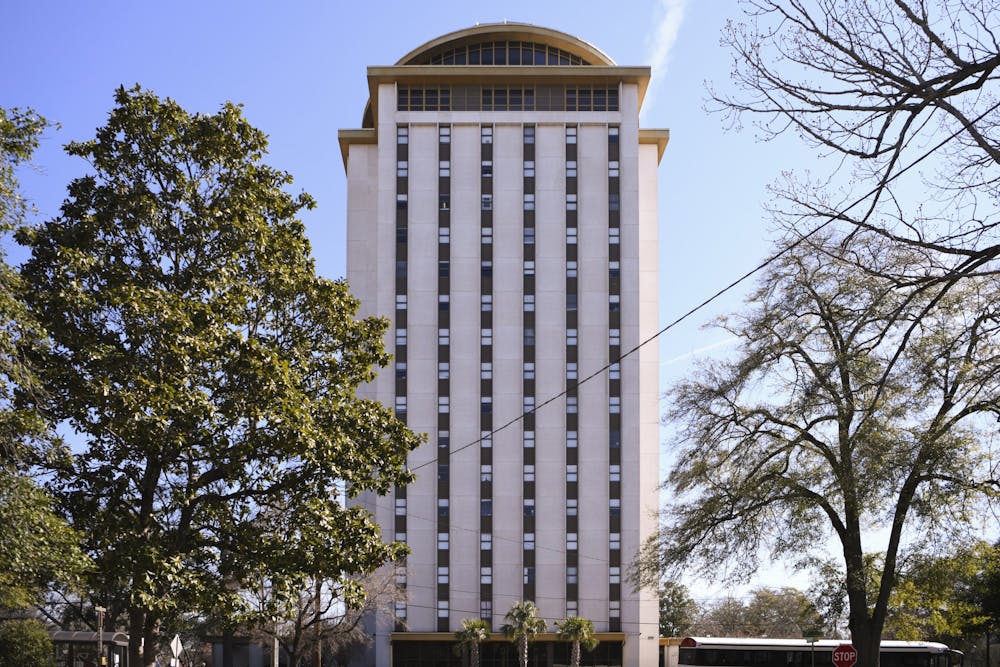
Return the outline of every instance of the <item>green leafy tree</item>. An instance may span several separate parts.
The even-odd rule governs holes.
[[[539,633],[545,631],[546,623],[539,615],[539,611],[536,605],[530,601],[517,601],[505,615],[505,622],[500,630],[513,642],[517,644],[518,656],[520,667],[528,667],[528,644]]]
[[[698,604],[692,599],[686,586],[673,582],[668,581],[660,584],[658,592],[659,608],[659,634],[663,637],[682,637],[690,634],[691,627],[699,614]]]
[[[469,618],[463,620],[459,629],[455,634],[457,651],[468,652],[470,667],[480,667],[480,650],[481,644],[489,639],[490,633],[490,625],[486,620],[478,618]]]
[[[593,623],[588,619],[577,616],[571,616],[555,623],[558,637],[562,640],[572,642],[570,667],[579,667],[581,658],[581,648],[591,652],[600,643],[595,636]]]
[[[0,667],[55,667],[55,653],[53,644],[43,623],[36,619],[19,619],[0,622]]]
[[[67,151],[88,161],[94,173],[71,182],[60,216],[18,236],[31,252],[21,271],[31,289],[29,303],[52,338],[48,347],[34,351],[48,394],[44,407],[52,419],[66,421],[78,435],[81,445],[71,469],[60,470],[51,487],[97,562],[90,589],[119,592],[130,641],[130,665],[152,665],[163,635],[185,612],[198,612],[215,619],[240,618],[250,607],[241,589],[262,578],[289,596],[311,579],[338,580],[402,556],[403,545],[383,543],[368,512],[341,499],[368,489],[382,494],[412,478],[405,468],[406,454],[421,442],[385,406],[355,394],[388,360],[382,341],[387,322],[376,318],[356,319],[358,304],[344,283],[317,277],[298,211],[314,204],[308,196],[287,194],[290,176],[263,163],[266,136],[246,122],[239,107],[229,103],[212,115],[190,114],[175,102],[136,88],[115,93],[116,106],[93,140],[68,144]]]
[[[999,285],[992,275],[963,281],[946,292],[904,288],[886,275],[920,271],[923,256],[893,242],[818,234],[771,264],[744,313],[726,318],[719,323],[742,343],[732,359],[709,363],[671,390],[669,419],[680,426],[681,439],[668,485],[673,494],[661,536],[646,545],[641,572],[651,585],[689,565],[706,574],[719,574],[724,564],[734,578],[754,572],[763,553],[799,562],[833,537],[842,551],[849,627],[862,667],[877,665],[879,642],[902,560],[922,551],[921,535],[945,536],[964,532],[996,485],[980,443],[995,427],[989,417],[1000,411],[1000,314],[994,296]],[[880,576],[873,580],[866,568],[866,550],[875,535],[882,535]]]
[[[42,339],[43,334],[23,301],[23,284],[0,250],[0,608],[24,608],[38,602],[47,585],[53,581],[72,582],[88,564],[79,548],[78,537],[54,511],[52,501],[29,476],[35,465],[46,459],[53,461],[63,457],[46,423],[36,411],[15,400],[17,394],[38,395],[42,389],[31,366],[25,362],[21,349]],[[0,107],[0,235],[7,235],[23,223],[30,209],[20,192],[16,169],[29,162],[48,121],[33,112]]]

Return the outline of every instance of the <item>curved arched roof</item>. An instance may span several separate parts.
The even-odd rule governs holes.
[[[419,65],[430,64],[450,50],[472,45],[490,44],[500,42],[518,42],[544,45],[578,58],[581,62],[573,64],[615,66],[615,62],[595,46],[571,35],[555,30],[525,23],[498,23],[482,24],[449,33],[431,40],[411,51],[398,61],[395,65]],[[567,62],[543,63],[532,62],[523,64],[572,64]],[[485,63],[489,64],[520,64],[522,63]]]

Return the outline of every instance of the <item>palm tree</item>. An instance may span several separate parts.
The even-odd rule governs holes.
[[[521,601],[515,603],[505,615],[505,622],[501,629],[511,640],[517,643],[518,647],[519,662],[521,667],[527,667],[528,661],[528,642],[538,633],[546,630],[546,622],[538,616],[538,609],[532,601]]]
[[[461,627],[455,634],[458,643],[456,648],[463,651],[468,649],[470,656],[470,667],[479,667],[480,659],[480,644],[488,639],[490,634],[490,626],[485,620],[478,618],[467,618],[462,621]]]
[[[555,623],[559,639],[572,642],[571,667],[579,667],[581,655],[581,646],[588,651],[593,650],[599,642],[594,636],[594,626],[590,620],[577,616],[571,616]]]

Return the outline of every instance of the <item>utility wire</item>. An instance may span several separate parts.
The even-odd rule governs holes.
[[[841,218],[849,211],[878,193],[889,184],[925,160],[964,131],[962,127],[947,136],[899,171],[882,180],[873,188],[839,211],[825,214],[828,219],[743,274],[635,346],[579,381],[575,388],[605,373],[609,368],[625,359],[704,308],[725,294],[796,248],[812,236],[833,222]],[[566,388],[542,402],[476,439],[449,451],[449,456],[479,444],[486,437],[490,437],[516,424],[529,415],[565,396],[570,389]],[[998,102],[970,123],[976,123],[1000,107]],[[437,462],[436,458],[410,468],[414,471]]]

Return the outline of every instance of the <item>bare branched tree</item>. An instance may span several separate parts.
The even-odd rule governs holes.
[[[884,275],[916,270],[923,256],[880,236],[861,240],[823,232],[770,266],[744,312],[717,323],[742,343],[731,360],[709,363],[671,389],[668,418],[681,429],[667,488],[673,493],[660,537],[649,543],[634,575],[650,587],[687,567],[708,575],[750,575],[758,568],[762,554],[799,561],[811,553],[822,554],[832,535],[842,552],[851,631],[862,667],[875,667],[890,596],[904,555],[951,545],[950,535],[966,530],[980,517],[983,499],[997,494],[996,472],[985,448],[1000,413],[1000,307],[994,298],[1000,286],[997,276],[968,277],[946,290],[902,290]],[[865,561],[871,551],[881,552],[882,569],[874,579]]]
[[[791,131],[822,153],[839,157],[854,179],[835,188],[824,178],[819,183],[790,179],[778,185],[777,216],[801,232],[831,218],[924,250],[926,271],[910,277],[922,279],[995,270],[1000,251],[1000,221],[996,193],[1000,178],[1000,14],[996,0],[744,0],[745,20],[729,22],[721,41],[731,49],[734,90],[711,88],[712,107],[725,113],[735,127],[748,117],[766,140]],[[849,209],[846,204],[867,193],[862,205]],[[902,178],[902,173],[925,158],[931,158]]]

